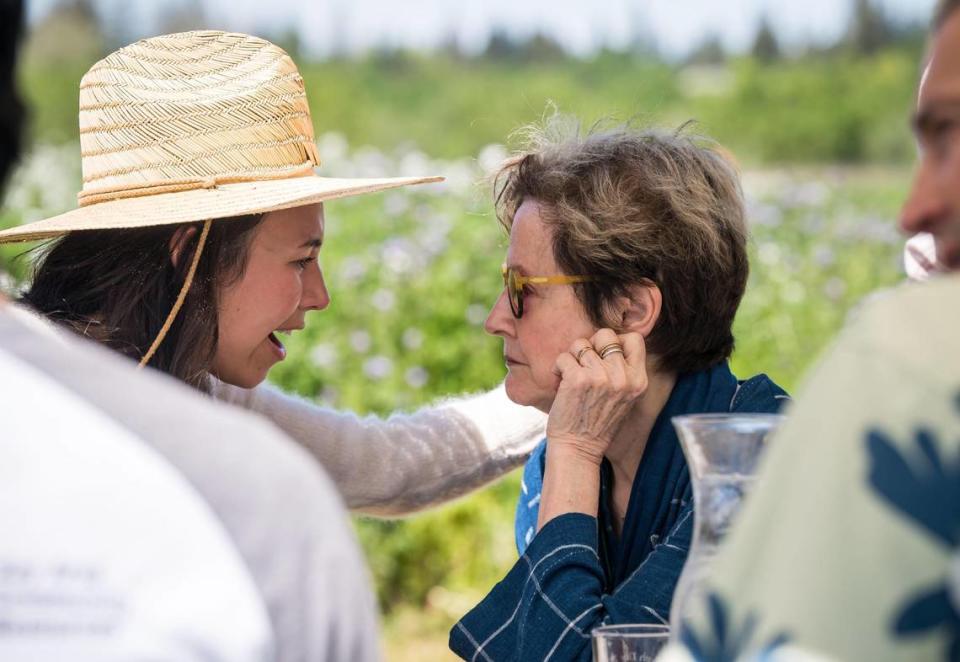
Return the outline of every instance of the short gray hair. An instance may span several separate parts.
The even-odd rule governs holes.
[[[647,341],[649,351],[658,357],[660,368],[681,373],[703,370],[726,360],[734,350],[732,324],[748,278],[745,212],[737,169],[710,142],[685,131],[636,130],[628,125],[594,128],[584,134],[573,118],[557,116],[526,131],[527,148],[508,161],[498,173],[495,187],[498,219],[509,230],[518,207],[528,197],[540,202],[541,219],[553,230],[553,255],[564,274],[588,274],[596,280],[574,286],[587,314],[597,327],[615,326],[608,314],[616,298],[628,295],[632,285],[653,282],[664,292],[661,316]]]

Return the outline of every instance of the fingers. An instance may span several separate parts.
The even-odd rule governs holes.
[[[597,331],[590,339],[580,338],[572,342],[567,352],[561,356],[571,358],[572,362],[564,358],[561,367],[559,356],[553,371],[560,376],[563,369],[570,371],[580,366],[589,369],[593,372],[601,371],[610,376],[625,376],[629,379],[632,374],[642,373],[645,382],[646,360],[645,342],[640,334],[633,332],[618,335],[611,329],[605,328]]]
[[[644,339],[640,334],[631,332],[618,336],[624,351],[623,359],[632,367],[637,368],[646,367],[646,353]]]
[[[575,359],[578,364],[584,367],[591,368],[595,368],[601,365],[600,359],[592,343],[588,340],[580,338],[572,342],[568,351]]]
[[[617,434],[625,419],[647,391],[648,384],[645,362],[645,351],[642,338],[637,334],[618,335],[610,329],[600,329],[589,338],[579,338],[557,357],[553,370],[560,379],[556,397],[551,406],[547,427],[548,438],[555,443],[557,439],[564,439],[594,456],[601,457]]]
[[[564,352],[560,354],[556,360],[552,371],[562,380],[566,373],[568,376],[571,372],[582,368],[581,365],[571,353]]]
[[[646,352],[644,340],[640,334],[632,332],[619,336],[624,350],[623,358],[625,362],[624,366],[628,384],[639,393],[645,392],[649,384],[646,363]]]
[[[646,390],[648,383],[645,346],[643,338],[640,334],[633,332],[618,335],[610,329],[599,329],[590,340],[601,358],[609,379],[618,388],[642,393]]]
[[[611,329],[599,329],[593,336],[590,341],[598,354],[608,365],[617,365],[623,361],[622,346],[619,337]]]

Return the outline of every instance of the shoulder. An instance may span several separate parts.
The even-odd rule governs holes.
[[[730,412],[747,413],[774,413],[779,411],[790,398],[786,391],[765,374],[761,373],[748,379],[739,382],[735,393],[730,405]]]
[[[840,337],[834,350],[882,356],[930,370],[934,374],[945,374],[950,359],[960,353],[960,274],[938,276],[922,284],[910,283],[874,296],[857,313]]]
[[[956,403],[960,389],[956,368],[960,359],[960,276],[941,276],[922,284],[909,284],[874,296],[864,304],[805,378],[797,401],[783,430],[783,437],[795,437],[798,445],[827,443],[834,453],[836,440],[847,439],[857,443],[857,451],[869,430],[884,429],[893,434],[907,434],[911,425],[921,420],[932,429],[955,420]],[[859,455],[853,462],[863,462]]]
[[[138,371],[133,362],[101,347],[55,328],[44,333],[5,310],[0,315],[0,337],[5,351],[39,371],[110,418],[177,468],[218,515],[245,558],[267,558],[266,549],[252,549],[258,545],[269,545],[272,536],[277,549],[310,535],[322,538],[308,523],[325,521],[349,534],[349,528],[340,498],[320,466],[278,430],[259,417],[219,403],[169,377],[150,370]],[[336,545],[338,536],[331,536],[319,546]]]

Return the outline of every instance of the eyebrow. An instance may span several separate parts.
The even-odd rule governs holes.
[[[320,248],[323,243],[323,238],[311,238],[306,241],[300,245],[300,248],[305,248],[309,247],[312,248]]]

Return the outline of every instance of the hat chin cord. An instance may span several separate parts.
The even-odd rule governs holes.
[[[204,223],[192,261],[183,285],[173,306],[164,323],[150,347],[139,363],[138,369],[145,367],[155,354],[172,325],[183,304],[194,279],[197,267],[205,245],[212,223],[212,219],[208,219]]]

